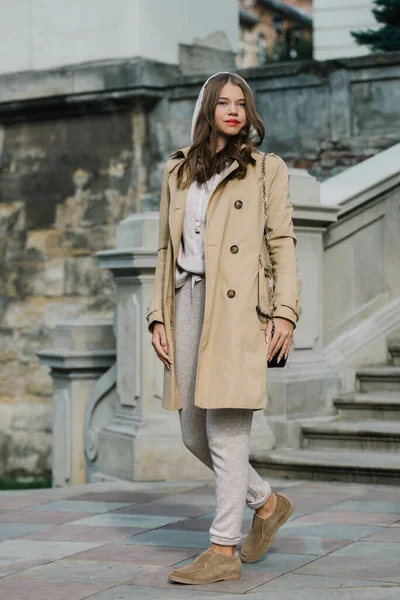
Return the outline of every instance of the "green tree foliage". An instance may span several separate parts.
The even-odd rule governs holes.
[[[376,30],[356,31],[352,32],[351,34],[359,45],[365,45],[369,46],[371,50],[379,52],[387,52],[400,50],[400,0],[374,0],[375,7],[373,11],[374,16],[378,23],[382,24],[382,27]]]

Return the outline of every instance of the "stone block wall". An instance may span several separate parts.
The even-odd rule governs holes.
[[[52,385],[48,367],[40,366],[35,353],[45,347],[51,347],[50,334],[56,325],[65,319],[86,315],[113,316],[115,301],[114,284],[109,272],[98,269],[95,252],[115,247],[115,226],[138,207],[137,175],[133,165],[134,117],[129,110],[112,114],[91,114],[65,118],[60,117],[37,121],[5,124],[2,129],[3,142],[0,157],[0,474],[29,475],[51,470]]]
[[[115,226],[132,212],[158,210],[160,184],[163,165],[169,153],[189,143],[191,118],[197,95],[207,75],[182,76],[177,66],[134,59],[125,61],[108,61],[48,71],[27,72],[0,76],[0,457],[0,473],[39,473],[50,469],[52,416],[51,383],[47,367],[39,365],[36,352],[50,345],[50,332],[65,319],[88,315],[112,317],[115,305],[115,291],[111,275],[99,269],[95,252],[115,247]],[[400,53],[345,61],[291,63],[241,71],[253,89],[260,112],[266,124],[267,136],[263,148],[278,153],[293,167],[305,168],[322,180],[399,141],[400,118],[399,107]]]

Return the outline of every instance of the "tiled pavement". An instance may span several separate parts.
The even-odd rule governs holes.
[[[271,550],[265,558],[252,565],[244,565],[242,580],[203,586],[187,586],[168,583],[167,577],[172,565],[183,564],[208,546],[208,529],[212,520],[214,507],[214,492],[212,484],[187,482],[140,484],[121,482],[91,484],[69,488],[0,493],[0,600],[126,600],[233,599],[243,594],[251,600],[320,600],[322,593],[324,600],[400,600],[400,491],[398,487],[335,483],[272,481],[273,489],[285,491],[295,503],[296,509],[290,521],[280,530]],[[252,512],[246,509],[242,529],[245,534],[250,527]]]

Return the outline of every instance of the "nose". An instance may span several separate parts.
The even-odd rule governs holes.
[[[228,110],[229,114],[236,115],[238,114],[238,112],[236,104],[230,104]]]

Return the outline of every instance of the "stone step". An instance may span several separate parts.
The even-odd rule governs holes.
[[[400,367],[396,366],[381,366],[377,367],[370,367],[360,368],[355,371],[359,382],[361,392],[392,391],[398,391],[400,394]]]
[[[400,420],[400,393],[392,392],[383,392],[379,393],[366,393],[346,394],[339,397],[334,400],[334,405],[338,412],[341,419],[359,420],[362,419],[378,419],[391,420],[395,419]]]
[[[400,452],[384,452],[345,450],[279,450],[267,452],[264,456],[252,461],[253,465],[260,474],[267,479],[271,477],[281,477],[291,479],[299,479],[329,481],[337,481],[400,485]]]
[[[396,340],[389,343],[389,351],[393,365],[393,366],[397,366],[400,367],[400,340]]]
[[[301,444],[304,449],[328,449],[332,448],[345,449],[368,450],[385,452],[400,451],[400,421],[390,421],[386,420],[372,421],[342,421],[333,421],[303,425],[301,428],[302,436]]]

